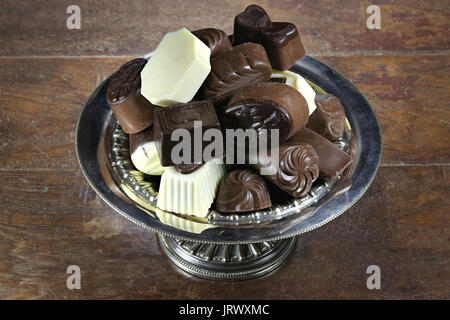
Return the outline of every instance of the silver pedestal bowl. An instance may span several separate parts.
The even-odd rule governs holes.
[[[352,154],[353,161],[352,168],[334,180],[317,180],[307,195],[299,199],[292,199],[281,196],[275,200],[272,208],[242,215],[225,215],[212,210],[206,219],[161,211],[156,206],[158,184],[136,170],[131,163],[128,144],[128,137],[121,129],[108,105],[105,96],[109,78],[99,85],[89,99],[82,111],[78,122],[76,136],[76,149],[80,167],[88,182],[101,198],[118,213],[129,220],[148,230],[157,232],[161,248],[173,263],[185,271],[196,276],[208,279],[231,280],[254,278],[268,273],[279,267],[293,249],[298,235],[315,229],[327,223],[346,211],[362,197],[374,178],[380,163],[382,145],[379,125],[374,112],[364,97],[353,85],[334,69],[311,57],[305,56],[290,69],[303,76],[319,93],[327,92],[339,97],[346,111],[347,123],[343,137],[336,142],[339,147]],[[103,138],[107,147],[106,161],[118,186],[133,202],[125,201],[110,190],[101,174],[96,152]]]

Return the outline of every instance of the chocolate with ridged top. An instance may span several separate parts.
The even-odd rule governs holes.
[[[211,57],[218,55],[233,47],[226,33],[222,30],[217,29],[213,28],[206,28],[202,29],[191,32],[211,49]]]
[[[311,115],[306,127],[325,137],[331,141],[333,141],[341,137],[344,131],[345,121],[345,111],[340,101],[336,96],[329,94],[316,94],[315,101],[317,108]]]
[[[247,86],[270,80],[272,69],[266,51],[260,44],[252,43],[245,43],[238,46],[234,47],[211,59],[211,71],[200,90],[200,94],[205,99],[212,100],[215,104],[224,100],[230,97],[240,89]]]
[[[321,135],[307,128],[304,128],[291,138],[288,142],[293,143],[306,143],[312,145],[319,157],[319,165],[320,175],[330,178],[335,178],[345,170],[351,163],[351,157],[345,152]]]
[[[309,113],[307,103],[304,97],[295,89],[282,83],[274,82],[265,82],[254,86],[248,87],[242,89],[234,95],[224,110],[224,127],[234,123],[235,128],[249,129],[251,128],[258,131],[261,129],[279,129],[279,144],[284,142],[305,126],[308,120]]]
[[[294,24],[286,22],[274,22],[271,27],[268,27],[262,30],[263,45],[267,51],[271,64],[273,69],[281,70],[286,70],[292,67],[296,61],[300,59],[304,56],[305,52],[298,30]]]
[[[250,5],[241,13],[236,16],[234,22],[234,32],[233,39],[234,45],[238,45],[247,42],[262,43],[262,38],[261,29],[266,27],[270,27],[272,23],[269,17],[263,8],[257,5]]]
[[[108,86],[106,95],[107,101],[113,111],[116,118],[124,131],[129,134],[133,134],[141,131],[152,125],[153,112],[154,106],[140,94],[141,80],[140,73],[147,62],[147,59],[138,58],[125,63],[111,78]]]
[[[279,152],[278,157],[279,163],[268,162],[257,158],[256,164],[251,164],[255,169],[260,170],[264,168],[276,173],[262,176],[267,179],[284,191],[296,198],[302,197],[308,193],[313,183],[319,177],[319,157],[311,145],[304,143],[286,142],[276,149]]]
[[[222,181],[220,185],[217,197],[217,210],[221,212],[243,212],[263,209],[270,207],[272,205],[267,185],[261,176],[249,170],[236,170],[228,173],[226,177]]]

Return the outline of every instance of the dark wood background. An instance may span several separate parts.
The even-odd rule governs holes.
[[[164,34],[182,26],[192,29],[215,27],[231,33],[234,16],[251,2],[240,0],[185,1],[130,1],[76,0],[81,9],[81,30],[68,30],[66,9],[73,1],[24,1],[2,0],[0,6],[0,235],[0,299],[40,298],[63,299],[121,298],[202,299],[300,299],[343,298],[382,299],[450,298],[449,264],[450,116],[450,47],[449,26],[450,2],[446,0],[390,0],[251,1],[262,4],[274,20],[294,22],[298,26],[308,53],[334,67],[354,82],[375,109],[382,127],[384,147],[381,168],[367,194],[345,214],[321,228],[299,237],[295,251],[278,271],[263,278],[235,283],[205,281],[186,275],[172,265],[158,247],[155,234],[146,231],[120,217],[99,198],[84,179],[76,160],[74,142],[75,125],[82,107],[95,87],[125,61],[154,49]],[[381,7],[382,30],[366,30],[366,7],[376,3]],[[66,286],[66,267],[73,264],[80,265],[82,290],[68,290]],[[374,264],[381,267],[381,290],[368,290],[366,268]]]

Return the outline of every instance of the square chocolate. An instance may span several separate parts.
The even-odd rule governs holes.
[[[154,112],[154,138],[157,148],[162,166],[173,166],[183,164],[202,163],[210,159],[203,159],[203,151],[212,141],[203,141],[203,135],[205,131],[212,128],[217,129],[220,133],[220,124],[213,105],[209,99],[202,101],[194,101],[184,104],[179,104],[167,107],[157,108]],[[180,156],[184,161],[181,162],[172,160],[172,150],[177,146],[176,154]],[[223,149],[212,154],[213,157],[221,157],[223,153]],[[180,134],[174,136],[174,141],[172,141],[172,133],[178,129],[186,129],[178,131]],[[181,148],[179,144],[183,144],[183,146],[190,146],[190,148]],[[183,140],[188,138],[188,142]]]

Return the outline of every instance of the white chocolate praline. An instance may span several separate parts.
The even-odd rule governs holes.
[[[162,166],[159,157],[157,149],[154,141],[151,141],[140,146],[132,153],[131,158],[133,165],[141,172],[150,175],[161,175],[165,171],[165,167]]]
[[[166,34],[141,72],[141,94],[153,104],[160,106],[167,106],[179,103],[186,103],[192,100],[192,99],[208,75],[211,69],[210,60],[210,48],[185,28],[184,27],[174,32],[171,32]]]
[[[209,214],[209,209],[215,198],[219,184],[226,172],[225,166],[220,159],[214,159],[207,162],[201,167],[195,171],[189,174],[183,174],[175,170],[175,167],[167,167],[161,178],[157,202],[157,207],[166,211],[197,216],[200,217],[205,217]]]
[[[298,90],[303,96],[307,102],[309,111],[309,116],[315,111],[317,107],[315,103],[315,99],[316,93],[314,90],[304,78],[298,74],[290,71],[284,71],[272,70],[272,78],[286,78],[286,84]]]

